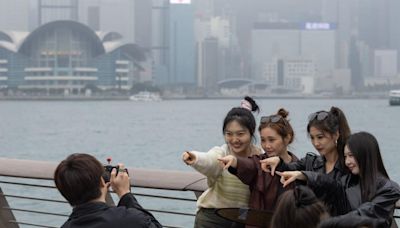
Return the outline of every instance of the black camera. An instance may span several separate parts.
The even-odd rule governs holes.
[[[108,165],[104,165],[104,171],[103,175],[102,175],[105,182],[110,182],[111,174],[111,173],[114,168],[116,169],[116,175],[118,175],[120,169],[118,165],[116,166],[114,166],[110,164],[111,162],[111,158],[107,158]],[[128,171],[125,167],[124,171],[129,175]]]
[[[110,165],[104,165],[104,169],[103,178],[106,183],[109,182],[110,182],[111,174],[112,170],[115,168],[117,173],[115,174],[118,175],[119,170],[119,166],[117,165],[118,166],[113,166],[109,164]]]

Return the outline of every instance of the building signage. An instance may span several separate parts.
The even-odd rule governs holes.
[[[170,4],[191,4],[191,0],[170,0]]]
[[[304,24],[304,29],[309,30],[329,30],[334,29],[336,28],[335,24],[329,23],[313,22],[308,22]]]

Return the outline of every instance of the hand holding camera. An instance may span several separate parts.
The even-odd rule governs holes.
[[[121,167],[121,170],[119,165],[114,166],[110,164],[112,159],[109,157],[107,160],[108,164],[103,166],[105,171],[103,175],[103,178],[105,182],[106,183],[110,182],[111,173],[114,168],[116,171],[116,175],[118,175],[118,173],[122,171],[127,173],[129,177],[129,175],[128,170],[126,168],[122,169]]]
[[[128,170],[123,166],[125,165],[121,163],[116,166],[113,166],[109,163],[111,163],[111,158],[107,159],[107,160],[109,164],[104,166],[105,170],[105,174],[103,177],[106,182],[110,182],[110,184],[114,192],[121,198],[125,194],[130,192],[130,181],[128,173]]]

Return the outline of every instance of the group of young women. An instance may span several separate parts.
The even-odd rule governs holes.
[[[374,136],[366,132],[360,132],[352,135],[344,113],[338,107],[333,107],[328,111],[319,111],[309,115],[307,131],[313,145],[320,155],[309,153],[303,158],[299,159],[287,148],[293,141],[295,134],[287,117],[289,113],[284,109],[279,109],[276,114],[261,117],[258,129],[262,148],[255,145],[256,121],[252,112],[259,112],[259,107],[251,97],[245,97],[240,106],[230,109],[223,122],[222,132],[226,143],[207,152],[187,151],[182,154],[183,161],[207,177],[208,188],[197,200],[198,209],[194,226],[199,228],[218,227],[245,227],[245,225],[233,222],[217,215],[214,211],[221,208],[248,208],[275,212],[269,227],[350,227],[369,226],[390,227],[393,222],[392,218],[396,201],[400,199],[400,186],[390,179],[384,167],[377,140]]]

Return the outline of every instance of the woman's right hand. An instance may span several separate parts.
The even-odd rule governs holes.
[[[118,175],[116,168],[113,168],[112,172],[111,170],[110,180],[110,184],[113,190],[119,197],[120,198],[124,195],[130,192],[130,179],[128,174],[124,166],[124,164],[120,163],[118,165],[119,170],[118,171]]]
[[[186,151],[182,154],[182,158],[183,162],[184,162],[188,165],[190,165],[194,164],[194,163],[196,159],[196,155],[194,153],[187,151]]]
[[[227,156],[220,158],[218,158],[219,161],[223,169],[228,169],[231,165],[231,167],[236,168],[237,166],[237,158],[235,156],[231,155],[227,155]]]
[[[261,165],[261,169],[265,172],[270,172],[272,176],[274,176],[276,167],[278,166],[280,162],[280,158],[277,156],[273,156],[275,157],[271,157],[261,160],[260,161]]]
[[[283,184],[283,187],[289,186],[288,185],[296,180],[301,180],[306,181],[307,179],[307,177],[300,171],[288,171],[282,172],[276,171],[277,175],[281,176],[280,182]]]

